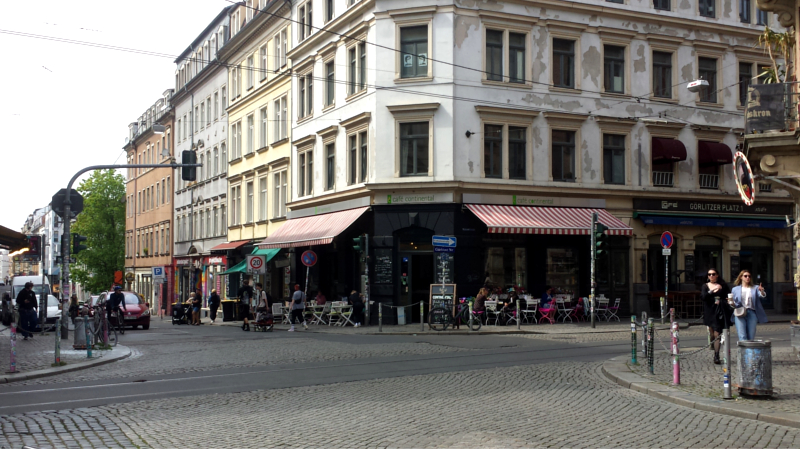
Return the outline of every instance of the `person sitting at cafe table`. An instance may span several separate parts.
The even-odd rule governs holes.
[[[326,302],[327,301],[325,296],[323,292],[321,290],[319,291],[318,291],[315,299],[317,305],[324,305]]]
[[[513,287],[508,290],[508,298],[504,301],[503,306],[503,311],[510,314],[516,312],[517,306],[517,300],[519,300],[519,306],[520,310],[526,309],[526,303],[525,299],[521,298]]]
[[[486,309],[485,302],[487,299],[488,291],[485,287],[480,289],[478,294],[473,304],[473,311],[478,312],[484,312],[485,314]]]
[[[554,288],[550,286],[547,286],[545,292],[542,296],[542,297],[540,301],[540,308],[549,308],[550,304],[553,300],[552,297],[554,293]]]

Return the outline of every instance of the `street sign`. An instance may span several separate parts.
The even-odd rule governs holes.
[[[317,261],[317,257],[316,253],[310,250],[306,250],[308,251],[303,252],[301,256],[301,260],[303,264],[307,267],[311,267],[315,265]]]
[[[456,248],[457,238],[450,236],[440,236],[434,235],[432,238],[432,242],[433,246],[438,247]]]
[[[130,283],[131,282],[133,282],[135,278],[135,274],[132,272],[126,272],[125,275],[125,280]]]
[[[74,219],[83,209],[84,205],[84,200],[81,194],[74,189],[71,189],[70,200],[70,205],[71,215]],[[67,189],[60,189],[51,199],[52,204],[51,205],[53,211],[59,216],[63,218],[64,209],[64,205]]]
[[[164,268],[163,266],[154,266],[156,267],[152,267],[152,276],[153,282],[162,282],[166,281],[166,277],[165,273]]]
[[[248,271],[255,273],[263,273],[266,267],[266,263],[263,255],[247,255],[247,267]]]
[[[662,255],[665,256],[670,256],[671,254],[671,249],[667,248],[663,248],[662,251]]]
[[[674,241],[673,236],[670,231],[664,231],[661,236],[660,241],[662,248],[667,249],[671,248],[671,245],[672,247]]]
[[[443,253],[454,253],[455,251],[455,247],[434,247],[434,252]]]

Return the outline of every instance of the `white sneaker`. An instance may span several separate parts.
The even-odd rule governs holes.
[[[294,327],[291,327],[288,331],[290,332],[294,332],[295,331]]]
[[[307,322],[303,322],[303,326],[306,331],[308,328],[307,324],[305,323]]]

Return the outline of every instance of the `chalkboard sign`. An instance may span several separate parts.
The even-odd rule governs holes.
[[[374,274],[374,280],[376,284],[392,284],[393,280],[392,254],[392,249],[375,249]]]
[[[238,297],[238,290],[241,283],[241,274],[237,273],[233,273],[226,276],[226,292],[229,299]]]
[[[435,253],[435,265],[436,263],[435,272],[435,281],[438,283],[449,283],[453,281],[454,265],[454,258],[452,253]]]
[[[456,284],[431,284],[430,287],[429,306],[431,309],[437,307],[442,307],[451,309],[455,315]]]

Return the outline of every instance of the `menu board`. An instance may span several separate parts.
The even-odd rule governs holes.
[[[456,284],[431,284],[430,289],[429,306],[431,309],[437,307],[442,307],[451,309],[455,315]]]
[[[392,264],[392,249],[375,249],[374,272],[374,282],[377,284],[392,284],[392,273],[393,269]]]
[[[454,258],[452,253],[435,253],[436,257],[435,262],[436,266],[435,281],[438,283],[450,283],[452,281],[452,276],[454,265]]]

